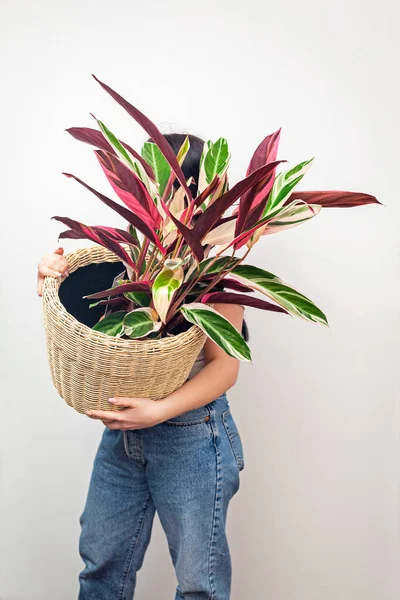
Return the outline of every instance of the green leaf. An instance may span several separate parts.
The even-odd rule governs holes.
[[[208,268],[208,266],[214,259],[214,257],[208,258],[199,263],[199,267],[197,273],[196,271],[197,276],[203,273],[207,267],[206,275],[218,273],[224,269],[237,263],[239,259],[234,257],[226,256],[221,256],[216,260],[212,266]]]
[[[108,129],[104,123],[96,119],[99,126],[104,136],[117,153],[118,156],[132,168],[134,168],[134,162],[131,157],[127,150],[122,145],[119,141],[117,137]]]
[[[126,298],[132,301],[136,304],[142,307],[146,307],[150,305],[151,299],[150,295],[145,293],[146,292],[127,292],[123,294]]]
[[[171,172],[171,168],[158,146],[152,142],[144,142],[141,152],[141,155],[152,168],[155,175],[156,181],[159,185],[159,194],[162,196],[169,178]]]
[[[230,157],[227,140],[222,137],[209,147],[204,159],[204,167],[207,183],[211,183],[216,175],[222,176],[228,165]]]
[[[135,339],[143,337],[154,331],[158,331],[161,326],[161,321],[159,321],[157,313],[153,309],[145,307],[147,308],[139,308],[129,312],[130,313],[125,313],[125,316],[123,324],[124,328],[124,333],[130,337]]]
[[[324,313],[309,299],[294,289],[285,284],[275,275],[257,267],[249,265],[237,265],[230,273],[231,277],[248,286],[264,294],[286,309],[292,315],[317,323],[328,325],[327,319]]]
[[[186,320],[195,324],[200,327],[204,333],[230,356],[237,359],[247,362],[251,362],[251,350],[238,330],[224,317],[214,309],[202,303],[196,302],[183,305],[180,309]]]
[[[314,159],[312,159],[302,162],[285,172],[278,174],[275,179],[274,184],[263,212],[261,218],[263,218],[273,212],[278,208],[282,207],[286,200],[288,199],[296,185],[300,182],[306,172]]]
[[[120,337],[123,333],[123,324],[124,318],[127,313],[124,311],[116,311],[106,316],[100,321],[94,325],[92,329],[114,337]]]
[[[173,296],[178,288],[182,285],[184,274],[183,269],[180,265],[172,269],[168,268],[164,269],[158,274],[153,283],[152,290],[152,295],[155,308],[159,315],[161,320],[165,323],[165,321]]]

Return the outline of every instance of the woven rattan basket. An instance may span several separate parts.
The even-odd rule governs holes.
[[[179,387],[185,382],[194,363],[206,340],[205,334],[195,325],[185,332],[157,340],[130,340],[112,337],[96,331],[81,323],[68,312],[60,300],[58,292],[62,280],[52,277],[45,277],[42,299],[47,353],[53,383],[61,397],[76,410],[81,413],[88,409],[120,410],[108,402],[108,398],[113,396],[146,397],[156,400],[164,397]],[[91,263],[116,262],[121,259],[100,245],[77,250],[64,256],[72,272]]]

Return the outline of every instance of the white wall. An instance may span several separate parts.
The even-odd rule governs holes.
[[[399,233],[400,203],[397,176],[399,152],[398,7],[394,0],[377,3],[353,0],[288,2],[192,2],[73,0],[36,2],[4,0],[1,4],[2,119],[1,162],[2,209],[2,383],[0,457],[0,600],[70,600],[77,595],[79,517],[86,493],[93,458],[103,426],[69,409],[53,390],[46,361],[40,299],[36,295],[36,266],[40,256],[56,247],[61,226],[49,217],[63,214],[91,223],[116,223],[113,214],[73,181],[62,178],[61,171],[71,171],[101,188],[105,180],[88,147],[73,140],[63,130],[72,125],[92,125],[90,112],[103,119],[115,132],[138,148],[146,136],[89,76],[93,72],[147,113],[165,131],[181,129],[215,139],[226,135],[233,154],[231,182],[243,176],[253,150],[265,135],[283,126],[280,156],[294,162],[317,156],[301,189],[349,189],[373,193],[386,205],[327,211],[303,227],[266,238],[255,248],[250,262],[271,270],[315,301],[328,314],[330,329],[280,315],[247,310],[255,364],[244,367],[230,400],[244,442],[246,463],[240,490],[230,506],[229,529],[234,569],[232,600],[394,600],[398,597],[399,509]],[[137,588],[139,600],[173,598],[175,581],[163,533],[157,523]],[[76,246],[69,240],[63,244],[67,251]]]

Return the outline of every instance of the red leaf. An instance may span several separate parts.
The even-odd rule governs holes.
[[[238,219],[236,224],[235,235],[239,235],[244,229],[247,229],[259,219],[262,213],[265,202],[272,188],[274,181],[275,169],[257,184],[259,185],[243,194],[240,200],[238,215]],[[276,160],[281,130],[279,128],[276,132],[266,137],[258,146],[249,164],[246,175],[253,173],[258,168],[268,163]],[[249,218],[252,210],[251,221]]]
[[[239,294],[227,292],[212,292],[204,295],[201,300],[202,303],[219,303],[238,304],[276,312],[280,312],[288,314],[288,311],[281,307],[260,299],[243,294]]]
[[[236,280],[227,277],[220,279],[218,283],[222,283],[226,289],[231,289],[242,292],[251,293],[255,291],[251,288],[243,284]],[[206,275],[198,280],[201,282],[207,282],[211,281],[215,277],[215,273],[210,275]]]
[[[133,262],[131,258],[123,248],[103,231],[98,230],[96,231],[90,227],[67,217],[54,216],[51,218],[61,222],[69,227],[76,232],[84,234],[86,238],[99,244],[113,252],[118,256],[133,269],[137,272],[136,264]]]
[[[75,179],[79,183],[99,198],[104,203],[115,211],[140,231],[144,235],[157,245],[164,256],[165,250],[154,230],[149,227],[146,223],[131,211],[123,206],[120,205],[94,189],[77,177],[71,174],[63,173],[66,177]]]
[[[189,228],[172,214],[165,202],[162,199],[161,202],[162,206],[168,216],[173,222],[176,226],[178,230],[189,246],[192,250],[196,257],[199,262],[203,260],[204,256],[204,249],[194,230]],[[177,241],[175,239],[175,244]]]
[[[65,130],[77,140],[90,144],[108,152],[116,156],[116,154],[113,148],[104,137],[101,131],[85,127],[74,127]],[[141,164],[149,177],[154,180],[155,176],[151,167],[143,158],[143,157],[127,144],[121,141],[120,142]]]
[[[133,246],[138,246],[138,241],[132,236],[128,232],[118,228],[114,228],[103,226],[97,225],[99,226],[89,226],[95,231],[98,229],[103,230],[113,239],[118,242],[127,243]],[[86,235],[72,230],[67,230],[59,234],[58,238],[77,239],[86,239]]]
[[[341,208],[345,208],[365,205],[370,204],[379,204],[385,206],[374,196],[363,193],[334,190],[332,191],[296,191],[292,193],[290,197],[286,200],[285,205],[291,202],[295,199],[303,200],[309,204],[316,204],[326,208],[330,207]]]
[[[175,154],[172,148],[163,135],[158,129],[153,122],[140,111],[107,85],[99,80],[95,75],[92,75],[105,91],[110,94],[112,98],[118,102],[142,127],[155,142],[167,160],[180,183],[186,192],[189,202],[192,202],[192,195],[186,183],[186,179],[178,162]]]
[[[212,229],[218,220],[225,212],[241,195],[254,186],[267,175],[272,172],[281,161],[275,161],[263,166],[258,169],[244,179],[240,181],[208,207],[205,212],[200,215],[195,223],[194,230],[200,240]]]
[[[127,167],[116,157],[109,153],[96,149],[95,153],[104,172],[113,189],[128,208],[133,211],[150,227],[158,227],[160,222],[161,218],[156,206],[142,181]]]
[[[115,296],[119,294],[123,294],[129,292],[150,292],[151,288],[149,282],[145,281],[138,282],[134,282],[122,284],[117,286],[88,295],[83,297],[90,299],[99,299],[104,298],[110,296]]]

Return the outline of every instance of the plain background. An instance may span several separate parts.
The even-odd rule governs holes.
[[[317,156],[300,189],[345,189],[375,194],[385,206],[326,210],[305,226],[262,239],[249,258],[250,262],[271,271],[312,299],[328,315],[330,329],[283,315],[247,310],[254,361],[242,367],[239,381],[228,396],[244,443],[246,464],[240,490],[231,503],[228,527],[234,566],[232,600],[396,600],[399,590],[399,270],[400,264],[398,170],[399,149],[398,12],[397,3],[356,1],[218,2],[56,1],[1,1],[1,178],[3,217],[1,232],[2,278],[2,384],[0,456],[0,600],[71,600],[77,597],[77,573],[84,567],[78,555],[79,518],[85,498],[93,459],[103,426],[71,410],[53,390],[46,358],[40,299],[36,296],[36,267],[41,255],[54,249],[63,226],[50,218],[54,215],[66,215],[90,224],[120,224],[112,212],[60,172],[70,171],[108,193],[108,185],[89,147],[71,139],[64,128],[93,124],[90,112],[138,149],[146,135],[101,89],[89,74],[94,73],[150,116],[164,132],[182,130],[215,140],[222,135],[228,139],[232,153],[231,184],[244,176],[250,156],[263,137],[282,126],[280,157],[294,163]],[[147,600],[174,598],[175,579],[164,535],[156,520],[152,541],[139,578],[136,599]],[[77,244],[68,240],[63,247],[71,251]]]

